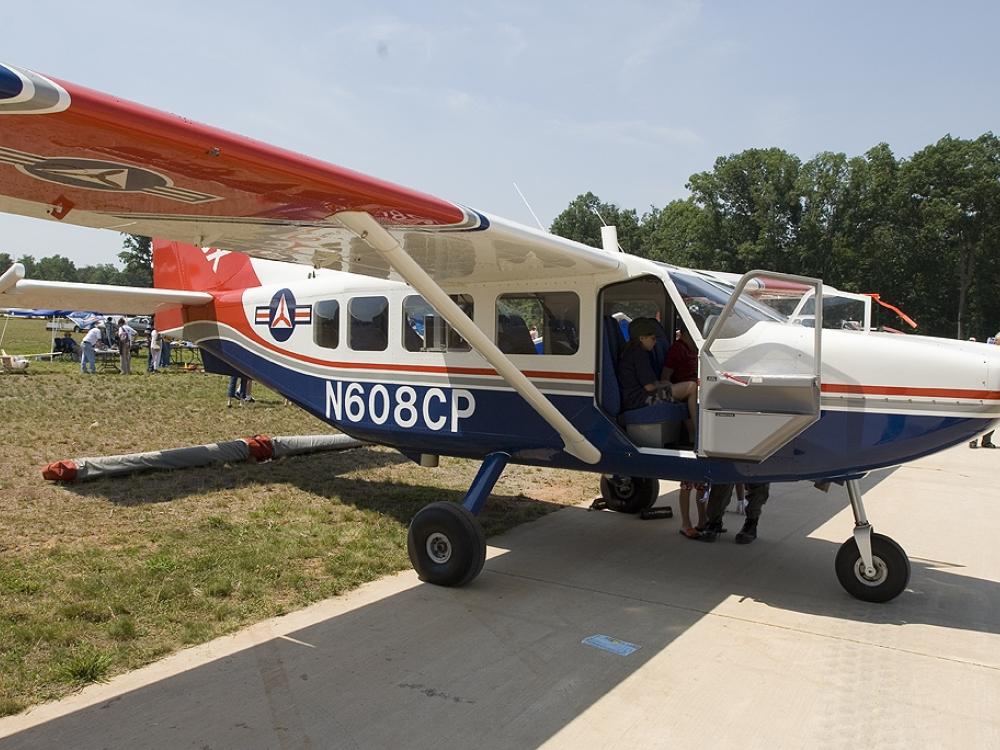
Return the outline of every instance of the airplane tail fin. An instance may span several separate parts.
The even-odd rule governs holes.
[[[152,246],[154,287],[211,292],[222,292],[260,286],[261,281],[249,256],[239,253],[209,248],[203,248],[170,240],[153,239]]]

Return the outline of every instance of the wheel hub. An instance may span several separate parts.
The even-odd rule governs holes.
[[[433,532],[427,538],[425,546],[429,558],[436,564],[446,564],[452,555],[452,545],[447,536],[439,532]]]
[[[867,586],[876,587],[884,583],[888,576],[888,568],[884,561],[878,556],[873,556],[874,575],[869,577],[866,573],[865,564],[863,560],[859,558],[855,564],[854,569],[855,575],[860,582]]]
[[[620,500],[629,500],[634,493],[634,482],[629,478],[623,478],[614,484],[614,488]]]

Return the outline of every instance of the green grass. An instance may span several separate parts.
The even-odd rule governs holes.
[[[10,318],[0,315],[0,349],[4,350],[9,354],[36,354],[50,352],[52,333],[44,329],[47,321],[16,318]],[[79,344],[81,338],[80,334],[73,334]]]
[[[265,464],[235,464],[62,486],[43,481],[39,468],[52,460],[199,444],[256,434],[304,434],[329,432],[329,428],[262,387],[254,389],[258,403],[251,407],[225,409],[226,378],[196,373],[83,376],[74,363],[32,363],[26,374],[0,375],[0,406],[4,427],[0,448],[0,715],[10,714],[151,661],[173,651],[348,590],[383,575],[407,568],[406,527],[413,514],[429,501],[460,500],[479,467],[471,462],[443,459],[439,470],[421,469],[388,449],[374,448],[285,459]],[[526,467],[508,467],[481,519],[488,536],[538,517],[563,504],[592,498],[597,481],[591,476]],[[41,321],[13,321],[6,338],[28,353],[46,336]]]

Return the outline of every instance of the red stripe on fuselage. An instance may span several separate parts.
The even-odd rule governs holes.
[[[1000,400],[1000,391],[897,386],[876,386],[849,384],[836,384],[824,383],[821,387],[822,392],[834,394],[848,394],[868,396],[885,396],[984,400]]]

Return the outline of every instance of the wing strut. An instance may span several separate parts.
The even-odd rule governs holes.
[[[393,269],[431,304],[466,341],[493,366],[509,385],[517,391],[562,438],[566,452],[589,464],[596,464],[601,458],[600,451],[578,430],[569,421],[475,324],[423,269],[404,251],[395,238],[369,214],[364,212],[340,212],[335,215],[336,219],[383,256]]]

